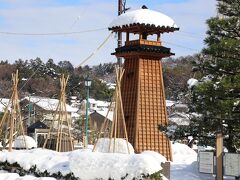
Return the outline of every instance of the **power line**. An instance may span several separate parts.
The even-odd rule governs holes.
[[[100,28],[98,29],[93,29],[81,31],[67,32],[57,32],[41,33],[24,33],[14,32],[0,31],[0,34],[5,35],[11,35],[26,36],[53,36],[66,35],[70,35],[79,34],[93,32],[104,30],[107,30],[107,28]]]
[[[199,50],[192,48],[191,48],[177,44],[171,42],[163,41],[161,42],[163,42],[167,44],[168,44],[178,47],[185,49],[191,50],[192,51],[199,52]]]
[[[42,66],[38,66],[38,67],[32,74],[28,79],[19,90],[20,92],[32,78],[40,68]]]
[[[194,33],[180,30],[181,31],[177,31],[183,34],[190,35],[192,37],[200,38],[201,35],[199,34]]]
[[[95,55],[98,53],[96,52],[100,52],[99,51],[107,42],[110,38],[112,36],[113,32],[111,32],[107,37],[100,45],[99,47],[86,58],[76,67],[78,68],[86,62]]]
[[[191,48],[184,46],[174,43],[166,41],[160,41],[167,44],[172,45],[176,47],[178,47],[184,49],[191,50],[192,51],[199,52],[199,50],[192,48]],[[151,38],[149,39],[153,40],[155,39]]]

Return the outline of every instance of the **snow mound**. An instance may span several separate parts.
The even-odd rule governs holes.
[[[126,176],[125,180],[131,179],[135,178],[140,179],[143,174],[147,175],[150,174],[150,175],[161,170],[161,163],[166,160],[163,156],[155,152],[147,151],[140,154],[133,154],[111,153],[92,152],[92,149],[87,149],[77,150],[70,152],[58,152],[50,150],[37,148],[39,149],[23,150],[13,150],[11,153],[5,150],[0,153],[0,162],[4,162],[6,161],[12,164],[16,162],[20,165],[23,169],[28,170],[36,164],[36,170],[42,172],[46,170],[51,174],[61,172],[64,176],[72,172],[75,177],[79,177],[81,179],[120,179]]]
[[[190,89],[195,86],[199,83],[197,79],[191,78],[187,81],[188,87]]]
[[[37,170],[43,172],[46,170],[51,173],[56,173],[59,171],[64,175],[70,173],[68,166],[69,156],[68,158],[69,153],[67,152],[60,153],[55,151],[44,149],[37,148],[39,149],[23,150],[15,150],[11,152],[5,151],[3,151],[0,155],[0,162],[4,162],[7,161],[12,164],[16,162],[25,170],[29,170],[32,166],[37,165]]]
[[[112,138],[111,143],[110,152],[113,153],[113,152],[118,153],[128,154],[128,149],[129,147],[129,153],[132,154],[134,153],[134,149],[132,145],[128,142],[128,148],[127,147],[127,143],[125,139],[117,138],[116,137],[115,144],[115,152],[114,149],[114,138]],[[108,138],[100,138],[97,143],[95,148],[95,152],[97,152],[108,153],[109,151],[110,139]]]
[[[173,160],[174,163],[181,163],[188,164],[193,162],[197,160],[197,153],[192,149],[188,146],[184,144],[177,143],[173,143],[175,144],[172,144]]]
[[[109,26],[109,28],[117,27],[118,26],[122,27],[124,25],[128,25],[136,23],[144,24],[148,24],[157,26],[170,27],[178,28],[173,19],[164,14],[163,14],[159,12],[147,9],[137,9],[139,10],[130,11],[123,14],[122,14],[114,19]]]
[[[111,153],[89,152],[82,152],[76,151],[71,154],[70,161],[70,170],[74,173],[75,177],[82,179],[120,179],[126,177],[125,179],[128,180],[135,178],[140,178],[142,174],[152,174],[161,170],[161,163],[164,162],[162,156],[157,153],[153,152],[148,152],[140,154],[130,154]]]
[[[153,157],[160,163],[165,162],[167,161],[165,157],[162,155],[156,152],[152,151],[145,151],[140,154],[145,155]]]
[[[17,148],[24,148],[28,149],[35,148],[37,147],[37,143],[36,142],[32,137],[28,136],[19,136],[15,139],[14,143],[14,147]]]

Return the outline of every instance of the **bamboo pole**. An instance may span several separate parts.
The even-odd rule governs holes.
[[[65,93],[67,84],[69,77],[68,75],[66,79],[64,75],[61,76],[60,83],[61,88],[60,91],[60,97],[59,102],[55,111],[53,120],[51,128],[49,130],[47,139],[45,141],[44,146],[45,148],[48,140],[49,140],[51,144],[51,133],[52,134],[57,136],[53,137],[52,138],[54,141],[55,139],[56,145],[55,150],[61,152],[72,150],[74,149],[72,140],[71,129],[71,125],[70,120],[68,117],[66,103],[66,97]],[[54,126],[54,125],[57,119],[57,126],[55,129]],[[65,124],[67,124],[67,127],[65,127]]]
[[[5,109],[5,111],[2,119],[0,125],[0,129],[1,129],[0,133],[1,135],[7,143],[8,145],[8,151],[12,151],[13,142],[15,138],[18,134],[23,135],[23,139],[25,147],[26,147],[26,143],[25,138],[23,124],[22,126],[21,110],[19,102],[18,94],[17,89],[19,80],[18,77],[18,69],[15,74],[13,72],[12,77],[12,94],[10,99]],[[5,129],[5,133],[4,131]],[[9,134],[8,132],[9,130]]]
[[[106,130],[108,122],[108,118],[107,118],[109,114],[110,110],[110,109],[112,105],[112,101],[113,102],[111,99],[110,106],[110,107],[109,107],[106,115],[104,119],[104,123],[102,125],[100,129],[100,132],[98,133],[98,137],[95,144],[94,145],[92,152],[95,152],[96,148],[97,143],[98,145],[99,140],[101,137],[102,132],[104,132]]]
[[[125,118],[123,110],[123,106],[121,92],[120,90],[120,95],[119,94],[120,100],[121,112],[123,124],[124,129],[124,133],[126,140],[127,150],[128,148],[128,152],[130,155],[130,152],[128,142],[128,138],[126,126]],[[120,89],[120,87],[118,88]]]
[[[96,143],[94,146],[93,151],[95,151],[96,146],[99,141],[100,137],[101,137],[102,131],[106,131],[106,123],[107,117],[111,107],[113,101],[115,100],[115,104],[113,118],[111,129],[109,135],[109,143],[108,152],[110,152],[112,143],[112,139],[114,139],[113,147],[112,148],[114,153],[116,149],[116,139],[122,136],[126,141],[127,148],[129,155],[130,153],[130,151],[128,143],[128,138],[125,120],[124,114],[123,107],[121,92],[121,81],[124,73],[124,69],[120,67],[116,66],[115,68],[116,74],[116,87],[110,106],[108,110],[107,115],[104,120],[104,122],[101,127]]]

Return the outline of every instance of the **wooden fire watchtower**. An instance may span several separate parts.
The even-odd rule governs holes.
[[[126,33],[126,39],[125,46],[116,49],[115,55],[118,57],[124,57],[125,60],[124,65],[125,72],[122,81],[122,86],[121,86],[123,105],[126,123],[129,142],[133,145],[136,152],[141,152],[145,150],[150,150],[159,152],[167,158],[167,160],[172,160],[171,147],[169,139],[164,134],[159,131],[159,125],[164,125],[168,124],[166,108],[161,59],[175,54],[170,52],[170,48],[163,47],[160,40],[160,35],[166,32],[173,32],[179,29],[171,18],[161,13],[147,9],[145,5],[142,9],[128,12],[117,17],[110,25],[109,31]],[[137,34],[139,38],[136,40],[130,40],[130,36],[134,36],[131,34]],[[148,40],[148,35],[154,35],[157,40]]]

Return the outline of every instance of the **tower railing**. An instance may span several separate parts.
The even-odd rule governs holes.
[[[148,40],[144,39],[139,39],[137,40],[126,41],[125,43],[125,46],[140,45],[150,45],[157,46],[161,46],[161,42]]]

